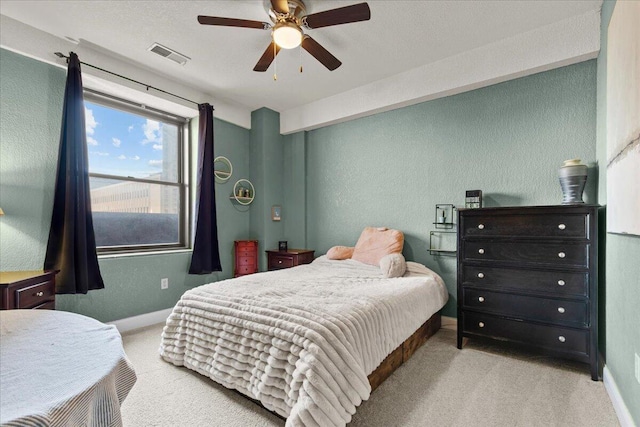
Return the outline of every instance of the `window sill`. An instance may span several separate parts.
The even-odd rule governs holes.
[[[192,252],[192,249],[169,249],[167,250],[154,251],[134,252],[106,253],[98,254],[98,259],[109,259],[130,257],[162,255],[173,254],[188,253]]]

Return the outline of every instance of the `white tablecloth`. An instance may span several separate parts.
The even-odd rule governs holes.
[[[123,350],[121,337],[115,326],[106,325],[94,319],[73,313],[47,310],[0,310],[0,424],[10,426],[122,426],[120,406],[136,381],[136,375]]]

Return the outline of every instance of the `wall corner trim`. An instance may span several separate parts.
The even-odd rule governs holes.
[[[457,331],[457,318],[452,317],[443,315],[442,317],[441,315],[441,329],[445,329],[450,330]]]
[[[109,322],[106,323],[110,325],[115,325],[118,330],[121,334],[130,331],[165,322],[173,309],[173,307],[157,311],[134,316]]]
[[[620,423],[621,427],[634,427],[636,426],[630,412],[621,396],[620,392],[610,371],[606,365],[603,367],[603,381],[605,389],[612,403],[617,416]]]

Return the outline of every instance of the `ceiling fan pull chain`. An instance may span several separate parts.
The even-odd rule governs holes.
[[[300,65],[299,72],[302,73],[303,73],[302,57],[301,53],[302,49],[301,45],[298,47],[299,51],[299,59]]]
[[[273,44],[274,48],[274,71],[273,80],[276,81],[277,81],[277,49],[275,41]]]

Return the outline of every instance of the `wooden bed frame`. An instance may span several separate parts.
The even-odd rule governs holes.
[[[441,315],[438,311],[421,326],[406,340],[390,354],[385,359],[368,377],[369,382],[373,391],[377,388],[397,369],[413,355],[417,349],[421,346],[441,328]]]

